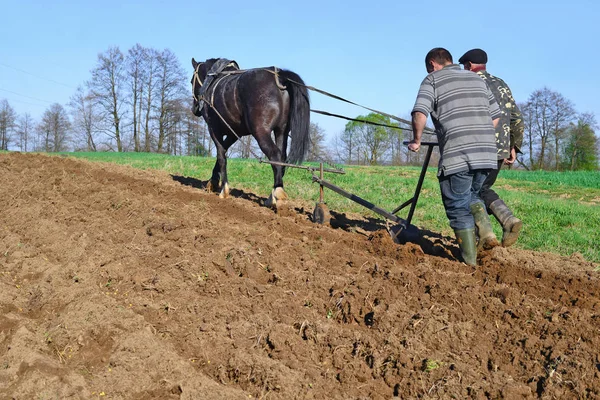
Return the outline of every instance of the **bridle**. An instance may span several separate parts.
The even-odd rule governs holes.
[[[199,68],[206,62],[201,62],[199,63],[198,63],[194,71],[194,75],[192,81],[192,93],[194,98],[196,102],[200,101],[195,92],[195,86],[196,80],[200,86],[201,88],[203,85],[203,83],[198,74]]]

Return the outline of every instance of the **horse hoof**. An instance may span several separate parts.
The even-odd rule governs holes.
[[[288,198],[287,194],[286,193],[282,187],[276,187],[273,192],[275,197],[277,201],[282,200],[287,200]]]
[[[220,198],[224,199],[229,197],[230,191],[228,184],[226,183],[223,187],[219,195]]]
[[[265,206],[270,208],[274,207],[273,193],[267,199],[264,204],[265,204]]]
[[[206,189],[208,192],[215,193],[219,191],[219,182],[217,181],[210,180],[207,184]]]
[[[288,198],[287,194],[285,192],[282,187],[278,187],[273,190],[271,194],[265,203],[267,207],[277,208],[277,209],[281,207]]]

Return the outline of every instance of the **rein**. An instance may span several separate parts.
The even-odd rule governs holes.
[[[370,108],[317,88],[301,83],[289,78],[286,78],[288,82],[322,94],[335,99],[357,106],[387,117],[402,123],[412,126],[412,122],[378,110]],[[203,96],[208,90],[212,82],[211,79],[208,86],[198,97],[193,90],[193,98],[200,104],[203,102],[213,109],[217,115],[238,140],[241,140],[230,125],[226,122],[224,118],[213,105],[214,101],[214,88],[210,101]],[[331,116],[347,120],[396,129],[412,131],[412,128],[406,128],[359,119],[352,118],[341,115],[319,110],[312,109],[309,111],[328,116]],[[240,70],[236,63],[233,61],[224,66],[223,69],[231,66],[239,69],[227,71],[220,71],[213,73],[208,73],[207,76],[220,76],[214,83],[215,88],[222,79],[231,75],[242,74],[251,70]],[[253,70],[263,70],[273,74],[277,85],[280,90],[285,90],[288,88],[280,82],[279,75],[279,71],[277,67],[272,67],[275,69],[259,68]],[[198,83],[203,90],[204,83],[199,76],[198,72],[199,68],[204,62],[198,64],[194,72],[194,82]],[[423,134],[436,134],[432,128],[425,127]],[[250,149],[255,158],[262,160],[262,157],[258,156]]]
[[[364,106],[336,95],[314,87],[306,85],[289,78],[287,78],[287,81],[299,86],[303,87],[309,90],[314,91],[335,99],[363,108],[381,115],[383,115],[397,121],[411,126],[412,122],[381,111]],[[403,128],[391,125],[378,123],[365,120],[352,118],[319,110],[312,109],[309,111],[328,116],[331,116],[342,119],[364,123],[372,125],[381,126],[396,129],[400,129],[408,131],[412,131],[412,128]],[[285,90],[287,88],[281,84],[280,85],[278,70],[276,66],[274,71],[264,68],[261,69],[274,75],[278,86],[281,90]],[[224,71],[220,73],[226,75],[241,74],[249,70],[236,70],[232,71]],[[432,128],[424,127],[424,134],[435,134],[435,132]]]

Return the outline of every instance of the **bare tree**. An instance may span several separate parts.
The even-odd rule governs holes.
[[[575,118],[576,114],[571,102],[558,93],[544,87],[545,88],[533,92],[529,97],[526,109],[527,116],[530,120],[526,124],[526,128],[530,128],[530,132],[525,134],[539,139],[538,146],[538,157],[536,165],[538,169],[554,166],[557,170],[560,166],[560,155],[564,133],[567,128],[569,123]],[[530,142],[530,157],[534,156],[533,139]],[[549,155],[553,149],[553,158]]]
[[[68,150],[69,131],[71,126],[67,113],[64,107],[57,103],[53,103],[44,113],[41,121],[37,128],[38,132],[43,138],[43,151],[50,152],[58,152]]]
[[[104,53],[99,54],[97,67],[92,70],[92,79],[88,82],[88,86],[93,96],[94,101],[98,104],[102,112],[101,116],[103,121],[106,121],[108,127],[104,130],[110,138],[115,140],[117,151],[123,152],[122,121],[124,114],[123,105],[124,101],[123,94],[123,87],[125,83],[124,72],[124,56],[118,47],[112,47]]]
[[[242,158],[247,159],[254,157],[254,154],[260,154],[260,150],[256,141],[253,136],[249,135],[240,137],[235,144],[231,147],[229,151],[232,157],[238,157]]]
[[[168,135],[174,133],[170,126],[177,123],[176,112],[178,103],[184,96],[184,89],[182,84],[185,80],[184,72],[178,60],[172,51],[166,49],[160,53],[158,58],[157,83],[157,103],[156,108],[158,136],[157,147],[158,152],[163,151],[163,144]]]
[[[326,156],[326,150],[324,145],[325,137],[325,130],[316,123],[311,122],[310,125],[309,136],[310,140],[308,152],[306,158],[307,161],[321,161],[325,160]]]
[[[528,170],[535,168],[534,161],[534,143],[535,145],[533,120],[532,114],[533,114],[532,110],[533,108],[530,102],[518,104],[518,106],[521,111],[523,116],[524,126],[524,134],[523,143],[521,149],[524,153],[524,156],[528,156],[529,162],[528,164],[518,156],[517,161],[521,165]]]
[[[185,127],[184,135],[186,136],[186,147],[188,155],[197,156],[210,156],[213,144],[208,132],[208,129],[203,119],[195,116],[191,111],[192,101],[191,96],[183,103],[185,108],[183,116]]]
[[[9,144],[12,139],[12,134],[16,126],[17,114],[5,98],[0,101],[0,150],[8,150]]]
[[[353,126],[348,123],[343,131],[336,136],[334,146],[337,156],[343,163],[348,164],[359,163],[359,159],[360,143],[358,130]]]
[[[90,93],[85,93],[80,85],[70,100],[69,105],[71,112],[73,133],[77,136],[73,139],[78,148],[84,149],[87,151],[97,151],[96,139],[95,138],[97,127],[100,122],[100,118],[96,109]]]
[[[153,133],[153,128],[151,124],[153,110],[154,96],[156,90],[156,86],[158,69],[158,52],[154,49],[147,49],[147,55],[145,67],[146,76],[145,77],[144,88],[142,94],[142,104],[140,104],[140,118],[142,118],[142,113],[144,113],[143,118],[143,125],[144,143],[143,148],[145,152],[150,152],[155,144],[155,139]]]
[[[555,161],[555,167],[558,171],[560,167],[560,156],[562,151],[565,133],[571,122],[575,120],[576,114],[573,103],[557,92],[552,92],[551,97],[551,115],[552,117],[551,122],[553,127],[552,130],[554,139]]]
[[[33,133],[34,125],[33,119],[29,113],[25,113],[25,114],[19,117],[17,124],[17,140],[20,151],[27,152],[29,148],[31,137]]]
[[[135,153],[141,151],[141,143],[140,139],[142,96],[143,98],[145,88],[144,83],[148,78],[148,69],[147,69],[149,53],[147,49],[137,43],[133,48],[129,49],[126,60],[126,74],[129,92],[129,103],[132,113],[133,145]]]

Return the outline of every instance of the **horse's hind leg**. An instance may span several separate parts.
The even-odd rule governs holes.
[[[274,177],[274,183],[272,192],[265,204],[269,207],[279,207],[283,201],[287,199],[287,195],[283,188],[283,181],[284,167],[280,165],[272,165]],[[270,132],[261,132],[254,135],[263,153],[267,156],[270,161],[283,162],[282,154],[280,150],[271,138]]]
[[[280,150],[281,156],[281,162],[287,162],[287,148],[289,132],[284,132],[278,128],[274,130],[276,143],[277,148]],[[283,167],[282,166],[282,180],[287,168]],[[282,184],[283,186],[283,181]]]

